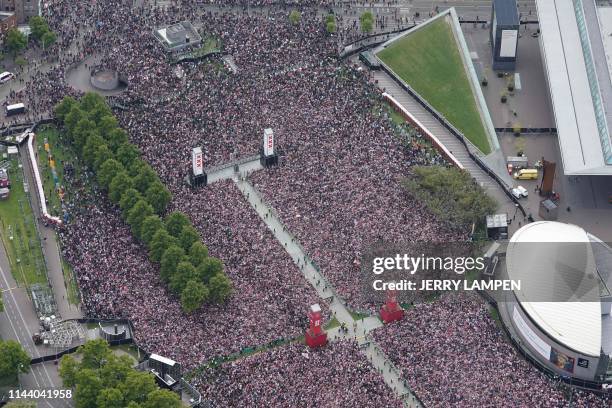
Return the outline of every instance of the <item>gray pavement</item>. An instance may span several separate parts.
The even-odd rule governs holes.
[[[20,343],[28,354],[32,357],[37,357],[48,354],[48,349],[42,346],[36,346],[30,336],[39,329],[38,319],[24,288],[18,287],[10,272],[8,260],[4,247],[0,244],[0,288],[2,292],[5,311],[0,314],[0,334],[4,340],[12,339]],[[34,389],[40,390],[54,388],[61,388],[61,382],[52,363],[33,365],[28,374],[20,374],[20,388],[25,390]],[[61,400],[39,401],[39,407],[62,407],[71,406]]]
[[[518,43],[517,64],[515,73],[519,74],[521,89],[510,93],[507,89],[508,83],[513,82],[510,77],[498,78],[492,67],[492,58],[491,47],[489,43],[489,28],[483,29],[479,27],[475,28],[469,24],[461,26],[470,52],[475,53],[478,58],[473,61],[477,71],[488,80],[488,85],[481,87],[495,127],[512,127],[515,123],[524,128],[545,128],[556,127],[549,99],[549,92],[546,80],[539,45],[539,38],[531,36],[537,31],[537,26],[526,26],[521,28]],[[507,103],[501,103],[501,93],[507,94]]]
[[[558,140],[556,134],[526,134],[521,137],[522,142],[511,134],[505,134],[500,137],[501,149],[508,155],[515,155],[520,144],[524,142],[524,149],[531,163],[543,158],[557,163],[553,189],[560,194],[559,215],[558,221],[576,224],[584,228],[606,242],[612,242],[612,206],[608,201],[608,196],[612,195],[612,177],[602,176],[592,176],[568,177],[563,174],[563,166],[560,156]],[[534,190],[540,181],[523,180],[515,184],[524,186],[529,192],[529,197],[522,200],[524,207],[535,216],[538,212],[539,204],[542,199]]]

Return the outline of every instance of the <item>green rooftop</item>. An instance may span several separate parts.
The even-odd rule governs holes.
[[[448,21],[443,18],[439,18],[395,41],[376,54],[382,61],[460,131],[483,153],[488,154],[491,150],[486,131],[477,106],[476,98],[473,92],[454,36]]]

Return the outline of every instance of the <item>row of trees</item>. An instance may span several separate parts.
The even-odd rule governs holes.
[[[103,98],[95,93],[88,93],[79,101],[67,96],[55,107],[55,117],[64,125],[67,137],[87,166],[94,171],[99,184],[108,194],[109,199],[120,207],[123,219],[130,225],[133,235],[148,247],[150,260],[160,264],[160,273],[164,282],[168,284],[171,291],[180,296],[183,309],[187,314],[197,309],[205,302],[221,303],[231,295],[231,283],[223,271],[223,264],[219,259],[208,256],[208,249],[202,243],[199,235],[185,214],[178,212],[171,213],[162,218],[172,198],[171,194],[161,181],[154,169],[140,158],[140,151],[128,141],[127,133],[122,129]]]
[[[372,32],[374,28],[374,16],[372,12],[366,11],[360,15],[360,28],[363,33],[368,34]],[[335,15],[331,13],[326,15],[324,21],[325,27],[327,32],[331,34],[335,33],[337,30],[337,25]],[[295,10],[289,15],[290,20],[293,24],[297,24],[300,20],[301,14]]]
[[[31,32],[30,36],[37,42],[42,45],[43,49],[54,43],[57,39],[56,33],[51,30],[46,20],[40,16],[32,16],[29,21]],[[8,51],[15,55],[27,47],[29,38],[16,28],[11,28],[6,34],[4,41],[5,46]]]
[[[90,340],[78,349],[83,357],[78,361],[69,354],[62,357],[59,368],[59,374],[65,386],[74,389],[74,399],[77,408],[114,408],[118,407],[137,408],[180,408],[182,404],[177,394],[171,391],[158,388],[153,375],[147,372],[142,372],[132,368],[133,358],[127,355],[118,356],[113,353],[105,339]]]

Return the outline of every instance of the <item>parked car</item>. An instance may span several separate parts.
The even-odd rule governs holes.
[[[0,75],[0,84],[3,84],[15,78],[15,76],[13,73],[9,72],[2,72]]]
[[[528,191],[524,187],[519,185],[519,186],[516,187],[517,191],[518,189],[522,197],[528,197]]]
[[[515,179],[524,180],[534,180],[538,178],[538,170],[536,169],[521,169],[513,174]]]
[[[512,189],[511,191],[513,196],[518,199],[529,196],[528,195],[528,192],[524,187],[520,186],[517,187]]]

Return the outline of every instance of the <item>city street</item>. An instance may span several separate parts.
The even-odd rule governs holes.
[[[18,287],[10,272],[7,256],[3,245],[0,245],[0,288],[2,292],[5,311],[0,314],[0,335],[5,340],[11,339],[19,342],[32,358],[50,353],[48,348],[41,346],[36,346],[33,341],[31,335],[39,329],[38,319],[33,308],[32,304],[23,287]],[[22,390],[39,389],[61,388],[61,381],[58,376],[55,366],[51,363],[33,365],[29,373],[20,375],[20,386]],[[71,405],[62,400],[46,400],[38,406],[45,407],[66,407]]]

